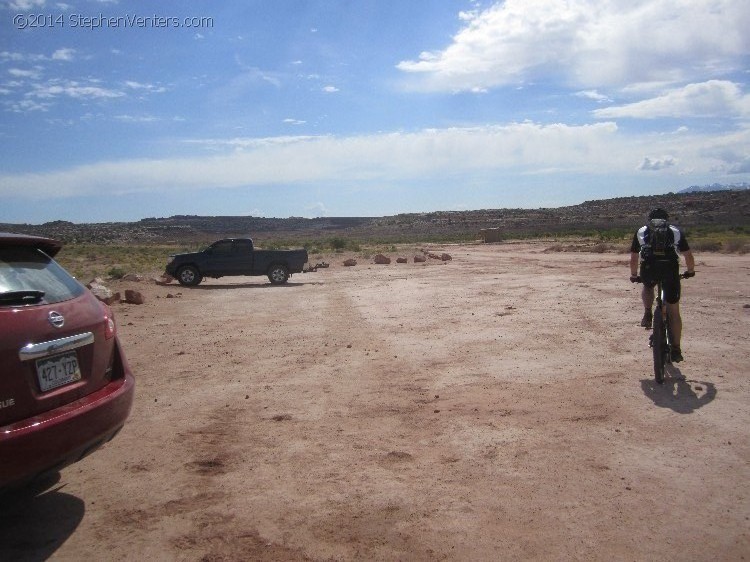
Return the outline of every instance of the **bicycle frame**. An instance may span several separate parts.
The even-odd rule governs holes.
[[[650,337],[649,345],[653,351],[653,359],[655,379],[657,383],[663,384],[666,364],[672,364],[671,355],[673,338],[670,327],[668,307],[664,301],[663,288],[663,279],[658,279],[656,287],[657,291],[656,296],[656,306],[654,312],[652,324],[652,333]],[[687,273],[679,274],[679,279],[686,279],[695,275],[693,273]],[[642,282],[641,278],[637,277],[637,282]]]
[[[653,360],[655,379],[657,383],[663,384],[666,364],[671,363],[671,335],[669,327],[669,316],[667,306],[663,299],[663,289],[662,282],[660,279],[656,285],[657,293],[652,328],[652,334],[650,337],[650,346],[653,351]]]

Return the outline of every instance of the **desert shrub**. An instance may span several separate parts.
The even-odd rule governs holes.
[[[606,253],[615,251],[616,247],[612,244],[601,242],[603,243],[598,243],[589,248],[589,251],[593,253]]]
[[[122,268],[118,267],[111,267],[107,272],[108,277],[115,279],[121,279],[126,273]]]
[[[337,250],[344,250],[347,245],[347,239],[336,237],[329,240],[329,244],[332,249]]]
[[[739,237],[734,237],[726,240],[726,242],[723,246],[723,250],[729,253],[735,253],[744,254],[750,251],[750,242],[747,238]]]
[[[691,250],[698,252],[718,252],[722,250],[722,245],[720,241],[711,239],[699,239],[697,240],[690,241]]]

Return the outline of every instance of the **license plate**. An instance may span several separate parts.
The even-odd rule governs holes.
[[[38,359],[36,362],[37,373],[41,391],[46,392],[81,379],[81,373],[75,352],[71,352],[53,357]]]

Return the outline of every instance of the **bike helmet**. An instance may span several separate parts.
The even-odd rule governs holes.
[[[669,217],[667,212],[660,208],[656,208],[651,210],[648,216],[648,220],[659,219],[668,220]]]

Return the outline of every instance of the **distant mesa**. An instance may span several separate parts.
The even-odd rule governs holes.
[[[15,232],[57,238],[66,243],[169,244],[203,245],[225,237],[252,237],[261,249],[266,241],[308,239],[311,243],[332,238],[402,242],[440,239],[484,240],[488,242],[500,242],[505,239],[532,236],[550,236],[618,230],[625,232],[641,224],[650,209],[660,207],[667,209],[674,223],[685,228],[721,225],[725,228],[750,227],[750,183],[729,185],[692,186],[682,192],[659,195],[623,197],[589,201],[566,207],[529,209],[511,208],[411,213],[380,217],[267,218],[247,216],[216,216],[176,215],[166,218],[148,218],[133,222],[87,223],[78,224],[62,220],[51,221],[40,225],[0,223],[0,231]]]

